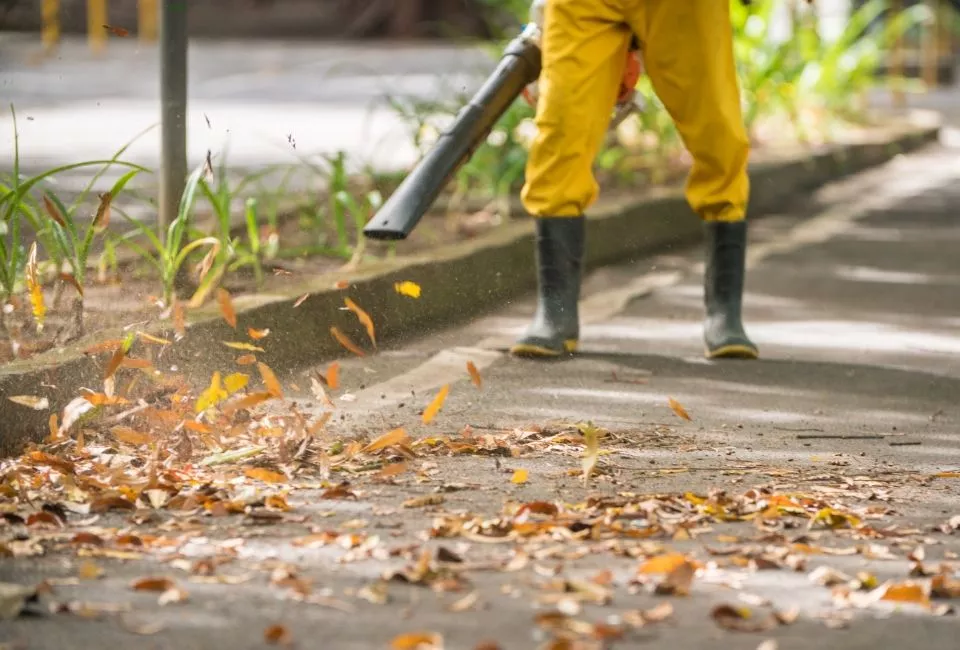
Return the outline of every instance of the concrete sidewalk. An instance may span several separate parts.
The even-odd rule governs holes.
[[[371,356],[343,358],[334,418],[328,426],[333,436],[373,438],[399,426],[422,441],[396,476],[376,476],[377,465],[331,476],[331,482],[347,481],[357,499],[323,498],[320,465],[304,464],[294,483],[281,485],[293,509],[284,522],[157,512],[154,520],[134,527],[126,516],[105,515],[86,525],[106,538],[123,532],[163,535],[160,550],[136,549],[145,559],[121,561],[95,554],[105,577],[71,583],[78,566],[72,552],[0,561],[0,581],[32,584],[44,577],[67,579],[58,598],[82,602],[132,603],[129,618],[92,622],[65,615],[17,619],[0,629],[0,641],[28,641],[30,650],[129,645],[132,630],[159,626],[143,648],[264,648],[264,630],[280,624],[301,648],[322,637],[325,647],[347,650],[386,648],[401,633],[441,634],[446,649],[660,647],[754,650],[768,638],[764,650],[956,648],[957,613],[913,602],[861,602],[874,582],[914,593],[903,583],[958,558],[960,516],[960,323],[956,253],[960,238],[960,151],[936,147],[798,199],[753,226],[745,319],[763,357],[753,362],[706,362],[701,352],[700,250],[679,250],[590,274],[584,291],[582,354],[553,364],[510,359],[502,351],[528,320],[535,304],[528,298],[463,328],[433,334]],[[688,553],[704,565],[687,596],[653,595],[643,584],[642,559],[669,551]],[[697,496],[717,504],[713,514],[778,498],[797,504],[770,520],[715,521],[703,511],[690,515]],[[190,590],[190,602],[156,607],[156,596],[129,591],[131,578],[167,574]],[[580,476],[582,445],[574,423],[589,421],[606,430],[595,472],[586,488]],[[782,619],[758,632],[733,631],[719,604],[750,608],[754,623],[776,610]],[[283,379],[302,413],[325,409],[306,389],[313,372]],[[436,421],[424,426],[419,415],[443,385],[451,390]],[[227,561],[213,576],[192,574],[191,562],[206,556]],[[290,574],[312,581],[313,591],[292,603]],[[581,640],[578,646],[545,644],[559,625]],[[674,612],[661,624],[637,614],[666,602]],[[621,622],[630,622],[623,643],[601,644]],[[483,386],[472,386],[464,365],[469,359],[479,368]],[[407,567],[406,579],[378,583],[383,573]],[[668,402],[673,398],[692,418],[682,420]],[[858,575],[862,591],[842,591]],[[434,554],[428,563],[416,565],[424,548]],[[522,502],[534,512],[516,516]]]

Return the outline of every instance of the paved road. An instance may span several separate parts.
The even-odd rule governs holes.
[[[603,634],[594,624],[639,623],[637,612],[670,603],[670,620],[629,629],[623,647],[725,648],[766,650],[956,648],[957,613],[889,601],[862,602],[866,594],[907,595],[917,547],[926,547],[922,566],[931,571],[960,554],[960,535],[946,525],[960,510],[960,405],[960,315],[957,310],[960,179],[960,151],[935,147],[784,205],[783,213],[754,224],[746,307],[748,328],[763,352],[759,362],[705,362],[700,349],[700,250],[681,250],[592,273],[585,288],[583,354],[551,365],[511,359],[501,352],[532,313],[532,300],[521,300],[488,317],[364,357],[343,359],[336,417],[329,426],[334,435],[373,437],[400,426],[415,438],[434,438],[406,460],[408,470],[390,479],[365,473],[335,474],[332,481],[349,480],[357,500],[321,499],[317,464],[305,465],[287,499],[294,508],[287,523],[254,525],[250,520],[160,512],[156,521],[132,528],[125,517],[108,516],[87,524],[107,539],[126,530],[163,535],[159,563],[96,558],[105,577],[69,585],[80,561],[69,551],[40,558],[0,561],[0,580],[31,584],[43,577],[68,579],[56,598],[84,602],[130,603],[134,611],[96,623],[65,615],[19,619],[0,627],[0,641],[23,641],[30,650],[115,647],[251,649],[265,647],[264,629],[281,624],[301,648],[384,649],[399,634],[429,630],[443,635],[446,649],[572,647],[541,644],[566,613],[580,624],[564,623],[572,634]],[[643,560],[669,550],[687,552],[704,564],[687,596],[656,596],[641,585]],[[807,516],[721,523],[691,515],[691,492],[741,514],[779,494]],[[800,615],[797,621],[756,632],[728,631],[710,615],[722,603],[751,608],[755,622],[773,611]],[[158,607],[155,595],[130,592],[130,579],[151,574],[170,575],[191,592],[189,602]],[[586,420],[607,429],[597,470],[586,489],[581,482],[581,439],[572,424]],[[389,603],[380,604],[367,588],[386,571],[416,566],[422,547],[436,554],[407,580],[388,582]],[[864,590],[830,589],[816,581],[830,575],[822,566],[860,577]],[[418,414],[444,384],[451,392],[434,424],[422,425]],[[307,386],[310,372],[283,380],[306,414],[322,406],[294,386]],[[190,575],[192,560],[205,556],[232,559],[215,571],[224,578]],[[291,602],[290,571],[313,582],[305,602]],[[464,367],[469,359],[481,369],[482,391],[472,386]],[[554,506],[567,521],[536,536],[535,521],[555,522]],[[536,515],[516,516],[517,505],[536,501]],[[809,518],[817,511],[838,526],[832,531]],[[667,403],[673,397],[693,420],[680,419]],[[164,628],[147,640],[132,635],[155,625]],[[850,529],[840,511],[863,518]],[[519,468],[529,473],[525,484],[511,482]],[[619,526],[615,540],[605,522]],[[875,578],[883,592],[868,590]]]
[[[201,164],[209,148],[219,152],[228,143],[230,165],[242,168],[297,161],[293,153],[309,155],[343,149],[382,168],[404,165],[415,155],[404,125],[383,101],[389,96],[433,100],[476,87],[478,76],[488,72],[491,59],[480,47],[295,43],[232,41],[197,41],[190,44],[188,129],[190,165]],[[0,35],[0,96],[17,107],[20,117],[22,157],[29,169],[108,156],[142,130],[159,122],[159,71],[157,49],[128,39],[114,39],[103,57],[92,56],[81,39],[66,39],[55,58],[38,59],[38,42],[23,36]],[[155,167],[159,148],[158,130],[154,130],[128,151],[127,160]],[[0,116],[0,160],[12,157],[12,127],[8,108]],[[293,152],[289,138],[297,145]]]

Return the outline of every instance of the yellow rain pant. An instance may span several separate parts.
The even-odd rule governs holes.
[[[599,190],[592,168],[609,125],[623,71],[631,32],[640,40],[644,71],[650,78],[655,91],[673,119],[693,161],[685,192],[691,208],[707,221],[738,221],[744,219],[749,193],[747,166],[749,143],[743,122],[734,60],[729,0],[546,0],[543,35],[543,67],[539,82],[539,97],[535,121],[539,130],[530,151],[521,198],[528,213],[540,217],[580,216],[596,200]]]

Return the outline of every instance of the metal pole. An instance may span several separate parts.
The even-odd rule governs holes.
[[[161,0],[160,33],[161,133],[160,192],[158,204],[158,228],[161,238],[165,237],[167,227],[176,217],[187,174],[186,120],[187,102],[187,52],[188,48],[186,0]]]

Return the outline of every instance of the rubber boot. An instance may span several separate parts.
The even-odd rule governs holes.
[[[577,348],[579,333],[578,301],[580,293],[582,261],[585,237],[585,217],[541,217],[536,219],[536,258],[538,274],[538,306],[532,323],[511,349],[511,353],[516,356],[541,358],[557,357],[574,352]]]
[[[759,350],[746,335],[741,318],[742,298],[744,282],[747,225],[745,220],[737,222],[706,222],[707,255],[704,282],[706,316],[704,332],[707,358],[730,358],[753,359],[758,358]]]

